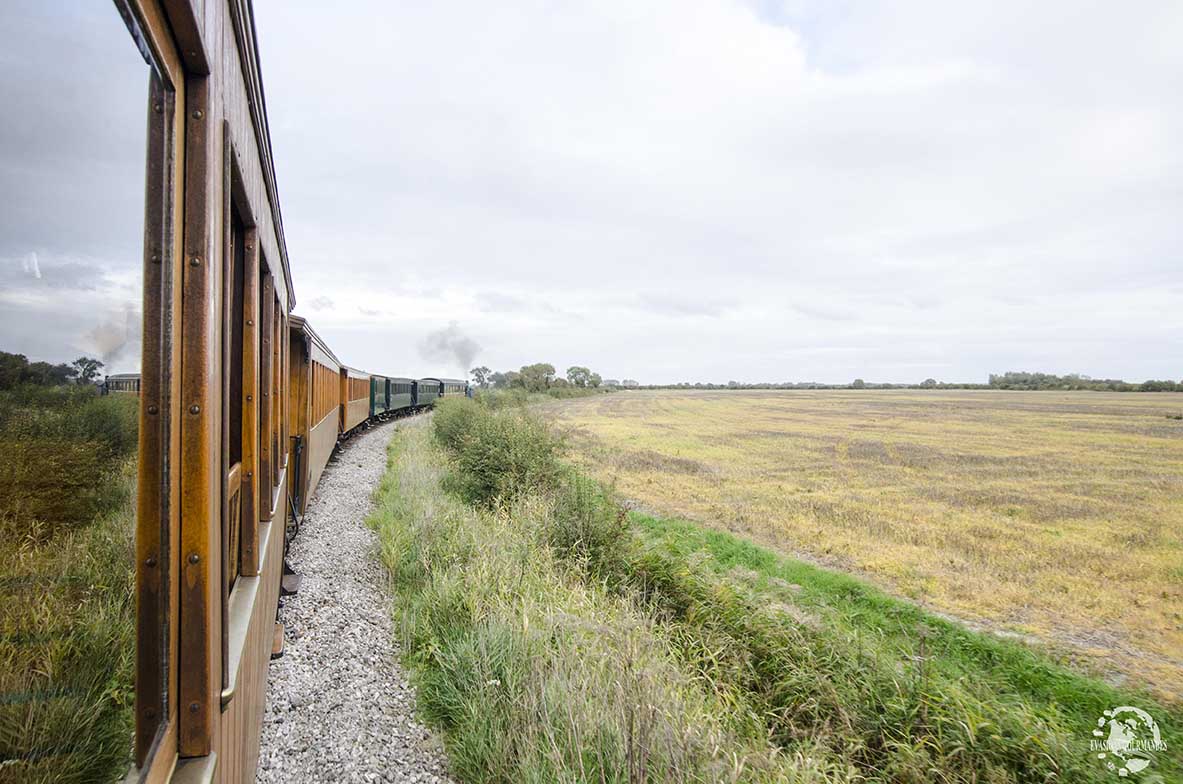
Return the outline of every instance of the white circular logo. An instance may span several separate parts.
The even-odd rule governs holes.
[[[1131,706],[1120,706],[1104,712],[1097,722],[1097,728],[1092,731],[1093,739],[1090,744],[1091,749],[1098,752],[1097,758],[1104,761],[1107,768],[1123,777],[1143,771],[1151,764],[1154,752],[1165,750],[1158,725],[1150,715],[1142,709]]]

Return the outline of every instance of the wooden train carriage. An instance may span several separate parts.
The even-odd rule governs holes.
[[[409,378],[392,377],[388,379],[389,393],[389,410],[394,413],[405,413],[414,406],[414,380]]]
[[[144,304],[136,554],[137,626],[134,762],[129,781],[254,781],[280,583],[288,477],[287,318],[294,301],[275,180],[250,0],[114,0],[151,72],[146,107],[148,125],[143,261]]]
[[[389,380],[386,376],[375,375],[371,375],[370,382],[370,400],[369,415],[371,418],[386,414],[390,410],[389,403]]]
[[[105,393],[122,393],[139,394],[141,386],[141,375],[138,373],[127,373],[125,374],[114,374],[106,376],[104,380],[104,389]]]
[[[370,374],[354,368],[342,367],[340,374],[340,395],[342,402],[341,407],[340,434],[348,433],[369,419],[370,397]]]
[[[449,397],[464,396],[467,388],[467,381],[456,379],[440,379],[440,397]]]
[[[320,336],[300,316],[291,316],[289,320],[290,329],[289,350],[290,383],[289,396],[289,428],[297,457],[294,461],[292,496],[298,510],[302,514],[319,481],[338,439],[341,398],[340,376],[342,365]]]
[[[432,406],[440,395],[441,383],[439,379],[435,378],[422,378],[415,381],[414,403],[416,407],[421,407]]]

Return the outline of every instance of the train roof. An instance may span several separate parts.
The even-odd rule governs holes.
[[[420,381],[431,381],[440,382],[441,379],[434,377],[422,377],[415,380]]]
[[[447,383],[451,383],[468,384],[467,379],[445,378],[441,378],[437,380]]]
[[[136,372],[134,373],[126,373],[110,374],[106,375],[106,379],[127,379],[140,378],[142,373]]]
[[[319,335],[303,317],[293,314],[289,316],[289,322],[290,328],[299,330],[305,334],[338,365],[344,367],[339,359]]]
[[[367,371],[357,368],[350,366],[342,365],[342,369],[347,371],[351,375],[360,375],[369,376],[374,375]]]

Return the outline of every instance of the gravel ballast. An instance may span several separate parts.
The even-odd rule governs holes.
[[[397,661],[399,650],[392,631],[391,602],[373,531],[365,523],[374,490],[386,469],[386,449],[399,423],[386,423],[352,438],[337,451],[322,478],[289,554],[289,563],[303,578],[298,594],[282,599],[280,618],[285,628],[285,654],[271,663],[257,780],[263,782],[347,781],[352,782],[450,782],[441,743],[413,716],[414,694]]]

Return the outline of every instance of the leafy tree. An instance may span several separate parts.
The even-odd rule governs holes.
[[[536,392],[544,391],[550,387],[555,377],[555,367],[548,363],[536,363],[531,365],[523,366],[519,372],[522,384],[527,391]]]
[[[480,366],[472,369],[470,373],[477,385],[482,388],[487,388],[492,382],[493,373],[490,368],[484,366]]]
[[[551,383],[551,388],[565,388],[573,385],[567,379],[560,377],[554,379]]]
[[[864,389],[866,386],[865,380],[858,378],[853,381],[851,387],[854,389]]]
[[[25,355],[4,352],[0,352],[0,389],[10,389],[20,384],[23,380],[29,363]]]
[[[504,385],[506,388],[523,387],[524,385],[521,376],[521,374],[516,371],[506,371],[503,375],[504,381]]]
[[[83,384],[94,383],[99,374],[99,370],[104,367],[104,363],[99,360],[90,357],[82,356],[77,359],[72,363],[75,379],[78,384]]]
[[[43,386],[56,386],[68,383],[74,373],[74,369],[68,365],[62,364],[54,365],[47,362],[35,362],[29,364],[24,372],[23,381]]]
[[[591,373],[588,383],[593,388],[598,388],[601,386],[602,380],[601,376],[596,373]]]
[[[927,389],[936,387],[938,382],[932,378],[927,378],[920,384],[921,388]]]
[[[572,366],[567,369],[566,374],[566,379],[572,386],[581,387],[588,387],[592,373],[589,368],[581,366]]]

